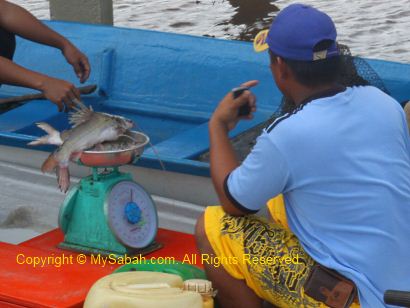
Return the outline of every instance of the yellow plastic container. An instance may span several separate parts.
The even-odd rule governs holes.
[[[199,292],[184,290],[184,284],[180,276],[176,275],[158,272],[148,272],[140,271],[138,272],[129,272],[115,273],[102,278],[95,283],[90,290],[86,298],[84,305],[85,308],[139,308],[167,308],[171,307],[190,308],[213,308],[213,301],[212,296],[209,298],[201,296]]]

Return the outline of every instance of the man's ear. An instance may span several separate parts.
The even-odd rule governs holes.
[[[278,76],[280,79],[285,80],[289,78],[290,72],[289,68],[285,61],[280,57],[277,57],[277,64],[276,62]]]

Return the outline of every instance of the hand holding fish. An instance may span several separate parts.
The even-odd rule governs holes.
[[[73,100],[80,98],[80,93],[76,87],[72,84],[66,81],[46,76],[41,82],[39,88],[43,93],[45,97],[58,106],[58,109],[60,112],[64,110],[68,111],[73,105]]]

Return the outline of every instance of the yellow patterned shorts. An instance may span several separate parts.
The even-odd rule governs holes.
[[[287,223],[282,196],[268,202],[268,207],[276,222],[271,222],[264,218],[253,215],[242,217],[234,217],[226,214],[220,206],[209,206],[205,212],[205,230],[209,241],[219,262],[230,275],[237,279],[245,280],[247,285],[260,297],[276,306],[289,308],[296,307],[325,307],[327,306],[304,294],[303,286],[310,273],[311,269],[315,262],[303,249],[295,235],[287,229]]]

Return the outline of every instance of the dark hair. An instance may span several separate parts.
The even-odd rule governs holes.
[[[307,61],[292,60],[281,57],[285,63],[289,66],[295,77],[298,82],[306,86],[310,87],[337,82],[339,80],[342,68],[341,56],[334,56],[326,59]],[[326,50],[329,45],[329,41],[323,41],[315,46],[314,51]],[[270,49],[269,51],[271,63],[275,63],[278,56],[274,55]]]
[[[382,80],[379,76],[365,59],[353,56],[352,55],[348,46],[341,44],[336,44],[339,52],[338,61],[338,67],[332,77],[327,80],[323,80],[320,75],[316,75],[311,79],[316,81],[319,85],[319,82],[328,82],[332,80],[336,83],[346,87],[371,85],[376,87],[390,95]],[[285,114],[294,112],[298,106],[289,98],[283,97],[280,105],[274,114],[273,118],[284,115]],[[276,61],[276,56],[269,50],[272,62]],[[326,72],[330,68],[334,63],[324,69]],[[323,69],[321,72],[318,68],[316,72],[323,73]],[[308,63],[313,63],[317,61],[313,61]]]

